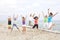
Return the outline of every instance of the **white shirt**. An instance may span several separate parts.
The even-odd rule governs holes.
[[[13,24],[17,24],[17,18],[13,18]]]

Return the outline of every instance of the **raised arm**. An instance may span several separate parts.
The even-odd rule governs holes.
[[[44,12],[42,10],[43,18],[44,16]]]
[[[15,18],[15,14],[14,13],[13,18]]]
[[[28,15],[31,17],[32,17],[32,14]]]
[[[57,13],[53,15],[53,17],[59,13],[57,11]]]
[[[37,17],[40,17],[40,13],[39,16]]]
[[[33,18],[35,16],[35,12],[32,16]]]
[[[22,15],[19,16],[22,18]]]
[[[49,16],[50,7],[48,10],[48,14]]]
[[[15,17],[18,18],[18,15]]]
[[[26,14],[25,18],[29,17],[27,16]]]
[[[18,15],[16,15],[16,17],[15,16],[15,15],[14,13],[13,18],[16,18],[18,18]]]

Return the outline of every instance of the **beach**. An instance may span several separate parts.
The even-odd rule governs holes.
[[[0,0],[0,40],[60,40],[60,17],[59,19],[60,15],[60,0]],[[25,29],[26,26],[26,32],[23,32],[22,33],[22,29],[24,31]],[[36,27],[37,25],[37,28],[34,28],[34,25]],[[12,29],[11,31],[11,27],[13,27]],[[51,31],[50,29],[51,27]],[[22,28],[23,26],[23,29]]]
[[[15,27],[14,29],[11,33],[11,30],[6,27],[4,27],[0,26],[0,40],[60,40],[59,37],[60,39],[60,34],[56,33],[49,32],[41,30],[35,29],[33,29],[27,28],[27,31],[26,32],[22,32],[22,27],[20,27],[20,33]]]

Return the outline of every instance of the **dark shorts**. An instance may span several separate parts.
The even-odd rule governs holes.
[[[35,26],[38,30],[38,24],[34,24],[33,28],[35,28]]]

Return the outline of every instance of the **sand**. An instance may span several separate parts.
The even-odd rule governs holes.
[[[24,33],[22,32],[22,28],[20,26],[20,33],[15,27],[14,29],[11,33],[10,31],[12,31],[6,28],[8,27],[2,27],[1,25],[0,30],[0,40],[60,40],[60,34],[49,32],[40,30],[27,28],[27,31]]]

